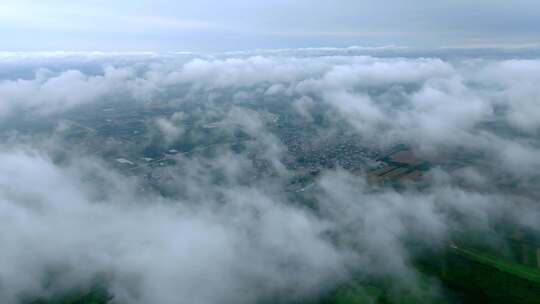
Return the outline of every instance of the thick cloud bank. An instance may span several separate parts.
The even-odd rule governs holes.
[[[540,168],[540,88],[540,59],[457,59],[351,56],[306,50],[283,54],[162,57],[132,61],[113,58],[97,62],[66,62],[65,68],[55,60],[55,66],[38,66],[33,77],[8,77],[0,81],[0,116],[2,120],[0,163],[0,296],[3,303],[16,303],[22,299],[92,286],[96,279],[104,281],[115,303],[249,303],[268,300],[298,301],[316,298],[355,275],[393,277],[404,282],[414,282],[416,273],[410,262],[415,253],[406,245],[411,241],[435,248],[445,246],[452,231],[468,229],[493,233],[495,222],[502,220],[537,230],[538,173]],[[322,144],[340,130],[358,137],[365,146],[383,150],[402,143],[412,148],[418,155],[439,164],[427,173],[428,187],[408,186],[398,190],[371,183],[368,171],[380,161],[373,158],[366,168],[352,172],[336,166],[322,169],[306,195],[314,204],[302,205],[292,200],[288,180],[297,174],[287,161],[290,146],[274,133],[271,123],[280,120],[269,109],[274,104],[285,104],[289,112],[317,135]],[[143,187],[145,175],[127,174],[111,165],[107,153],[89,152],[121,142],[125,151],[155,142],[169,149],[181,139],[200,140],[208,138],[191,130],[219,130],[224,139],[241,132],[250,139],[241,152],[226,143],[207,155],[175,155],[173,165],[160,167],[151,173],[170,176],[164,183],[179,195],[166,195]],[[61,136],[76,125],[65,121],[63,114],[91,119],[93,106],[105,114],[112,105],[127,104],[125,112],[170,108],[174,110],[145,119],[148,138],[132,144],[108,136],[89,149],[78,148]],[[50,121],[54,126],[44,140],[19,124]],[[502,178],[520,181],[521,188],[511,192],[499,188]],[[474,160],[461,162],[459,167],[447,164],[464,155]],[[176,107],[187,104],[195,106],[191,112]],[[257,171],[261,163],[266,167],[264,175]],[[117,157],[122,164],[133,162]],[[95,133],[100,128],[85,127]]]
[[[1,103],[1,115],[6,116],[18,109],[28,109],[47,114],[64,110],[86,103],[104,99],[125,97],[148,102],[161,97],[167,89],[174,89],[169,94],[177,94],[179,98],[186,98],[186,94],[201,91],[237,90],[246,96],[254,97],[264,91],[266,95],[313,96],[320,98],[347,112],[358,112],[354,123],[369,126],[380,124],[389,124],[388,114],[393,114],[400,126],[413,127],[424,133],[433,128],[448,131],[467,129],[482,121],[493,119],[501,119],[517,129],[531,133],[538,131],[538,91],[535,86],[538,81],[540,61],[519,59],[495,60],[469,59],[453,61],[444,61],[434,58],[407,59],[403,58],[388,58],[382,59],[364,56],[272,57],[253,56],[221,59],[194,59],[190,61],[163,58],[164,63],[141,64],[136,68],[124,63],[117,67],[107,64],[101,73],[89,74],[76,70],[53,72],[44,67],[36,72],[34,78],[4,80],[0,81]],[[500,106],[504,110],[496,117],[493,109]],[[380,94],[369,94],[376,89],[380,89]]]
[[[264,295],[284,293],[305,295],[309,292],[316,292],[325,280],[338,278],[342,270],[340,252],[321,237],[326,225],[304,211],[286,206],[255,189],[243,188],[213,189],[211,185],[201,184],[191,190],[199,194],[203,191],[221,191],[227,204],[220,206],[209,198],[198,206],[187,206],[181,202],[166,201],[153,196],[137,198],[131,185],[92,162],[79,164],[74,168],[59,168],[42,156],[27,152],[3,152],[0,158],[2,173],[2,232],[0,240],[3,245],[0,294],[5,301],[13,302],[19,292],[27,290],[44,294],[42,282],[48,272],[59,272],[53,283],[56,288],[74,288],[100,274],[110,281],[115,300],[121,303],[174,303],[186,301],[198,303],[210,303],[239,301],[249,303]],[[104,189],[89,189],[80,172],[92,172],[94,177],[107,184],[106,197],[95,198]]]

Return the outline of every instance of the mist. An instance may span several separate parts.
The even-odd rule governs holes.
[[[0,264],[0,298],[4,304],[76,290],[93,288],[97,281],[105,284],[112,303],[235,303],[316,301],[352,278],[392,278],[400,286],[419,285],[419,273],[412,263],[418,254],[410,243],[439,250],[452,243],[454,231],[478,231],[506,244],[497,228],[501,221],[538,232],[538,181],[540,169],[540,89],[540,60],[525,58],[483,58],[477,57],[411,56],[411,50],[391,50],[401,57],[386,53],[356,54],[346,49],[301,49],[270,52],[201,54],[101,55],[92,54],[60,55],[42,54],[24,58],[14,56],[0,57],[0,65],[21,66],[18,76],[4,77],[0,81]],[[342,136],[363,144],[367,152],[357,155],[361,166],[351,169],[337,161],[319,168],[311,183],[294,189],[290,179],[312,172],[292,161],[295,147],[278,130],[284,120],[300,133],[301,149],[318,151]],[[398,187],[389,187],[373,181],[373,172],[384,162],[381,156],[398,145],[406,145],[419,158],[433,163],[419,184],[408,180]],[[154,150],[167,156],[152,168]],[[508,180],[520,183],[509,191]],[[181,150],[187,142],[195,148]]]

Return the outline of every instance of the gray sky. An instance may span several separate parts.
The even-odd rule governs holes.
[[[96,0],[77,1],[59,0],[0,0],[0,51],[33,51],[54,50],[77,51],[99,50],[106,51],[221,51],[266,48],[285,48],[331,46],[341,47],[354,45],[369,46],[393,45],[419,47],[531,46],[540,44],[540,0],[478,0],[474,1],[458,0],[293,0],[199,0],[195,1],[175,0],[118,0],[114,1]]]

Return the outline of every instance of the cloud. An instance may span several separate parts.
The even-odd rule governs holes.
[[[540,125],[537,118],[540,113],[540,94],[535,85],[539,80],[538,73],[540,70],[540,61],[536,60],[504,60],[506,61],[496,62],[482,69],[476,79],[482,84],[497,88],[492,92],[496,99],[496,103],[506,108],[506,120],[509,124],[526,132],[534,134],[538,132]]]
[[[52,67],[44,64],[30,78],[12,77],[0,81],[0,117],[11,118],[0,135],[5,145],[0,152],[0,262],[0,299],[13,304],[22,296],[46,296],[62,290],[89,287],[95,278],[102,278],[118,303],[176,303],[179,299],[200,303],[234,302],[241,303],[280,299],[295,300],[314,299],[351,277],[352,272],[368,277],[393,277],[404,284],[417,282],[410,242],[436,248],[447,243],[456,229],[476,229],[495,236],[494,223],[502,219],[538,230],[536,201],[539,194],[535,183],[540,167],[538,135],[538,60],[517,59],[456,59],[348,56],[339,50],[306,50],[290,53],[232,54],[175,56],[170,54],[139,60],[105,57],[74,70],[80,60],[60,56]],[[354,142],[383,156],[388,149],[402,143],[433,163],[424,188],[405,183],[400,191],[370,183],[367,165],[350,173],[337,165],[322,167],[302,193],[291,191],[291,178],[307,173],[290,167],[296,149],[329,148],[339,136],[350,136]],[[86,106],[99,105],[105,108],[119,102],[126,106],[125,116],[139,110],[149,114],[129,121],[145,125],[151,131],[138,142],[123,141],[121,149],[113,136],[99,135],[99,130],[83,138],[80,147],[69,135],[80,126],[63,118],[67,111],[85,114]],[[170,147],[186,142],[198,148],[166,158],[174,164],[148,169],[159,177],[155,191],[145,183],[146,176],[126,176],[98,155],[91,157],[85,142],[111,147],[112,151],[143,151],[149,137]],[[26,131],[26,118],[56,122],[52,130]],[[311,200],[309,205],[298,203],[296,194]],[[213,135],[220,138],[216,145],[208,144]],[[507,181],[516,181],[518,189],[509,187]],[[161,189],[172,190],[169,196],[160,194]],[[119,123],[113,126],[121,132],[124,126]],[[148,168],[138,164],[134,171]]]
[[[318,50],[297,50],[304,56],[291,57],[287,55],[234,57],[221,59],[201,57],[187,61],[174,57],[160,57],[161,62],[149,61],[134,67],[130,64],[122,67],[105,66],[102,72],[89,75],[77,70],[54,72],[42,70],[32,79],[4,80],[0,82],[0,115],[8,117],[20,112],[43,115],[63,112],[85,104],[110,100],[127,100],[148,105],[164,102],[168,104],[232,99],[237,103],[263,103],[267,100],[288,100],[303,117],[309,117],[311,107],[302,107],[294,100],[313,100],[315,104],[325,104],[329,110],[327,114],[343,118],[365,138],[386,145],[407,142],[423,150],[435,150],[445,148],[463,146],[492,154],[493,145],[486,144],[489,132],[497,138],[506,136],[498,130],[482,127],[488,124],[505,124],[513,132],[525,132],[531,136],[537,134],[539,126],[537,118],[539,93],[536,87],[538,62],[534,60],[493,60],[465,59],[450,61],[432,58],[378,58],[366,56],[345,56],[333,49],[328,52],[337,52],[336,56],[317,56]],[[165,120],[156,120],[157,126],[168,135],[170,143],[182,133],[178,124],[172,124]]]
[[[3,176],[12,176],[0,179],[2,219],[0,239],[4,248],[0,257],[5,266],[0,272],[0,297],[7,303],[13,303],[21,293],[43,295],[59,289],[86,286],[94,276],[104,274],[117,301],[123,303],[175,303],[180,298],[201,303],[214,303],[225,301],[251,302],[266,296],[285,295],[305,297],[321,288],[326,280],[339,278],[343,270],[341,253],[323,238],[325,224],[304,210],[283,204],[258,190],[238,186],[217,189],[209,184],[200,184],[193,192],[219,191],[227,203],[219,208],[216,201],[207,201],[195,206],[151,196],[136,196],[136,191],[119,176],[88,160],[67,168],[55,166],[47,157],[31,152],[5,151],[0,154],[0,169]],[[100,190],[95,183],[82,182],[91,169],[103,179],[102,187],[120,186],[107,197],[95,198]],[[59,272],[47,291],[42,280],[48,271]]]
[[[38,114],[49,114],[58,112],[62,112],[87,103],[99,101],[113,93],[120,95],[127,90],[133,77],[132,71],[125,69],[118,69],[111,67],[104,68],[104,74],[96,76],[88,76],[77,70],[68,70],[56,75],[44,70],[37,73],[34,79],[28,80],[23,79],[11,80],[5,80],[0,82],[0,92],[2,96],[0,100],[0,115],[7,115],[16,110],[20,110],[25,112],[30,110]]]
[[[185,133],[185,129],[183,125],[182,126],[184,114],[183,112],[177,112],[172,115],[171,120],[164,118],[158,118],[155,120],[155,124],[162,133],[164,138],[167,145],[174,143],[178,139]]]
[[[409,283],[415,280],[416,272],[409,264],[414,254],[407,249],[407,242],[412,239],[430,246],[441,246],[453,227],[472,227],[489,231],[493,220],[510,210],[512,205],[497,195],[463,190],[436,176],[440,183],[428,192],[409,191],[402,193],[391,190],[373,188],[362,178],[340,170],[326,172],[317,182],[315,194],[319,203],[317,212],[288,201],[280,184],[268,178],[260,186],[240,182],[251,165],[245,156],[226,153],[209,160],[181,159],[178,168],[187,168],[190,173],[180,172],[177,187],[188,187],[190,193],[181,200],[168,199],[155,194],[139,192],[137,179],[128,179],[109,169],[96,159],[74,155],[78,161],[66,166],[55,164],[45,155],[32,149],[16,148],[0,152],[0,199],[1,205],[0,242],[4,245],[0,257],[4,266],[0,271],[0,298],[7,303],[14,303],[22,295],[47,295],[63,290],[88,287],[97,276],[106,282],[110,292],[118,303],[176,303],[179,298],[202,303],[215,303],[226,301],[245,303],[266,299],[306,300],[320,295],[348,277],[351,272],[378,277],[391,276]],[[215,185],[210,178],[215,169],[222,169],[229,182]],[[531,214],[534,208],[510,211],[520,217],[525,212]],[[51,272],[55,274],[46,284],[42,283]],[[464,217],[455,218],[456,211]]]
[[[378,110],[387,115],[396,115],[405,124],[412,124],[418,115],[421,124],[429,119],[442,122],[436,110],[456,119],[462,116],[462,121],[448,121],[448,126],[437,126],[443,128],[467,122],[469,126],[484,119],[495,119],[490,109],[497,106],[506,108],[504,119],[513,126],[528,132],[535,132],[538,127],[535,118],[538,91],[534,88],[536,60],[476,61],[467,60],[458,63],[446,62],[439,59],[385,59],[369,57],[342,56],[291,58],[291,57],[256,57],[219,59],[214,60],[196,59],[185,63],[174,61],[173,67],[151,63],[142,69],[142,73],[126,67],[106,67],[102,74],[90,75],[74,70],[57,73],[40,72],[32,79],[4,80],[0,83],[2,94],[2,113],[6,115],[15,108],[35,108],[46,113],[58,112],[82,104],[121,94],[128,98],[148,101],[175,86],[204,92],[243,88],[255,93],[261,88],[268,96],[307,96],[321,98],[339,108],[351,99],[359,98],[359,102],[352,102],[349,106],[368,106],[373,102],[372,111]],[[375,88],[386,94],[372,94]],[[179,91],[180,97],[185,97],[186,91]],[[401,96],[389,96],[390,92]],[[390,98],[399,98],[402,100],[387,100]],[[428,130],[428,126],[418,128]],[[390,108],[397,105],[401,108]]]

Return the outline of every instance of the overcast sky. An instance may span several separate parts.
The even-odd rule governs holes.
[[[223,51],[268,48],[284,48],[334,46],[341,47],[354,45],[369,46],[393,45],[419,47],[532,46],[540,44],[540,1],[536,0],[438,0],[267,0],[263,1],[245,0],[118,0],[114,1],[98,0],[75,1],[67,0],[0,0],[0,51],[29,51],[42,50],[86,51],[90,50],[113,51]]]

